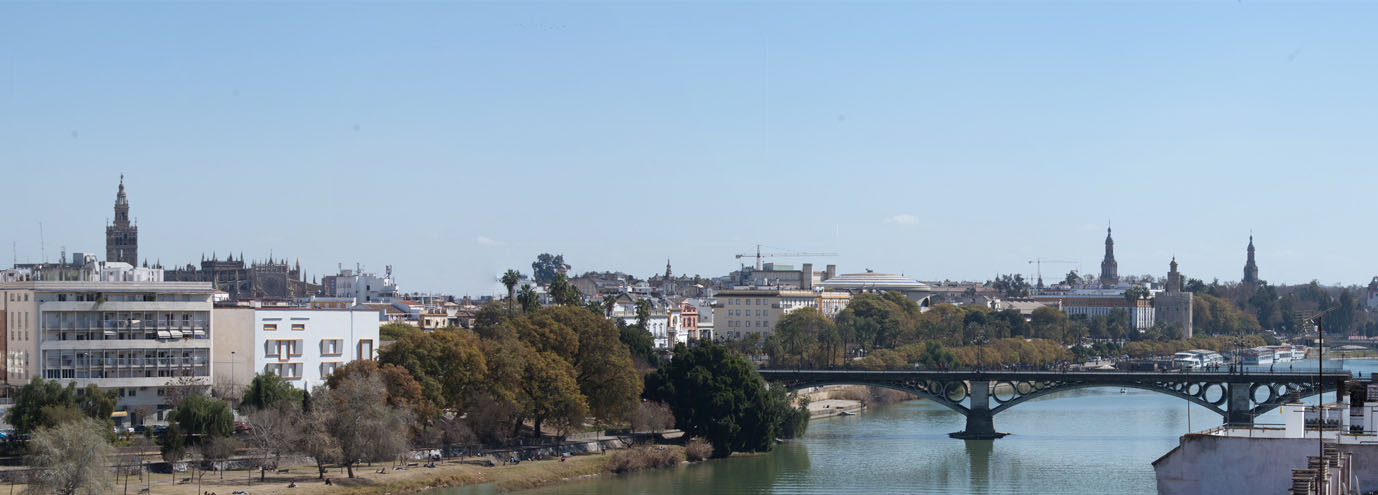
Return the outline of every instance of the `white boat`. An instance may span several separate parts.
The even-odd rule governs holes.
[[[1266,347],[1257,347],[1244,350],[1241,353],[1241,360],[1244,365],[1255,366],[1267,366],[1272,365],[1275,361],[1275,353],[1274,349]]]
[[[1172,358],[1173,366],[1178,369],[1195,370],[1208,368],[1224,364],[1225,360],[1219,353],[1207,350],[1197,349],[1175,353]]]

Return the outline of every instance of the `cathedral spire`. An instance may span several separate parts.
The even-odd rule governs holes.
[[[123,177],[121,173],[114,209],[114,221],[106,227],[106,260],[113,262],[123,262],[138,267],[137,244],[137,225],[131,225],[129,214],[129,205],[123,181]]]

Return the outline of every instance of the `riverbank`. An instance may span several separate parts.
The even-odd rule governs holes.
[[[858,413],[864,408],[863,404],[859,401],[855,400],[833,399],[823,399],[825,400],[811,401],[808,405],[811,419],[823,418],[844,415],[850,415]]]

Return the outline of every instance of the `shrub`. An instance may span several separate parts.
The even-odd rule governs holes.
[[[682,450],[661,446],[645,446],[616,452],[608,461],[607,469],[615,473],[634,472],[649,469],[673,466],[685,460]]]
[[[685,449],[685,455],[688,461],[693,462],[698,462],[706,459],[710,457],[713,449],[711,444],[703,438],[693,437],[686,442]]]

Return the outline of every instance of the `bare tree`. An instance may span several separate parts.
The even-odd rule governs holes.
[[[200,449],[203,460],[211,463],[220,473],[220,478],[223,479],[224,475],[224,471],[230,457],[232,457],[237,447],[237,442],[230,438],[221,437],[215,436],[204,442]]]
[[[631,424],[633,431],[649,431],[654,433],[674,427],[674,417],[668,406],[663,402],[657,402],[643,401],[630,417]]]
[[[113,489],[111,472],[109,466],[113,447],[105,440],[106,428],[101,422],[87,418],[83,418],[40,430],[30,439],[28,463],[40,471],[24,493],[43,494],[55,493],[65,495],[107,493]]]
[[[324,428],[327,434],[335,439],[339,449],[340,461],[345,467],[350,478],[354,478],[353,467],[359,461],[395,460],[409,448],[409,426],[412,420],[411,412],[407,409],[389,406],[386,401],[386,386],[377,372],[350,377],[342,381],[333,389],[324,389],[319,396],[313,396],[313,411],[318,410],[324,412]]]
[[[303,412],[300,424],[300,442],[298,446],[301,452],[311,457],[316,463],[319,478],[323,478],[325,473],[324,464],[335,461],[341,458],[341,453],[338,442],[328,432],[327,425],[333,414],[318,405],[310,411]],[[329,393],[322,387],[317,387],[315,397],[326,398]]]
[[[207,387],[194,377],[188,376],[181,376],[170,379],[163,387],[164,397],[164,402],[173,408],[178,406],[190,396],[206,393]]]
[[[303,420],[299,402],[293,401],[279,401],[270,407],[250,412],[246,418],[248,440],[259,452],[259,466],[261,470],[261,480],[266,479],[266,469],[276,469],[283,454],[297,451],[302,437]]]

